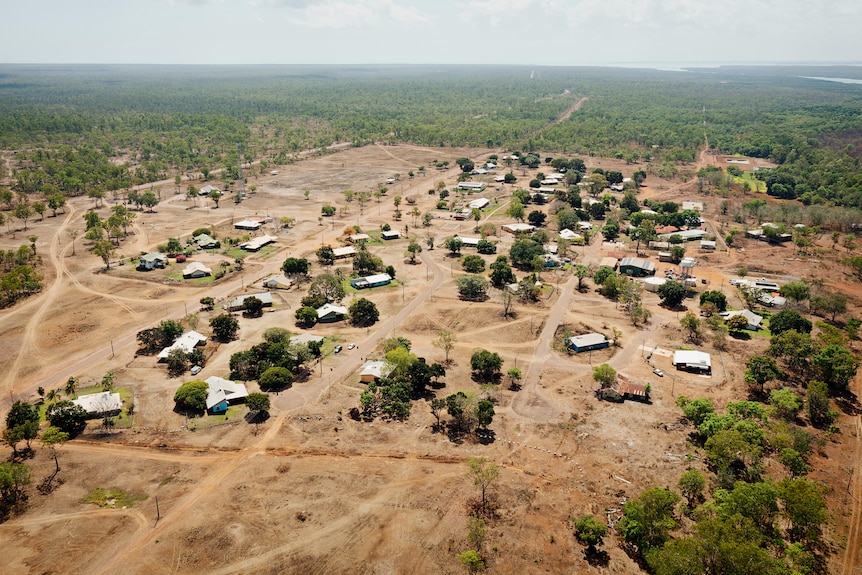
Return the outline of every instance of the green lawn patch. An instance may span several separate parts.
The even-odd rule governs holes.
[[[120,508],[132,507],[137,502],[147,499],[147,495],[137,496],[118,488],[112,488],[108,489],[100,488],[94,488],[84,499],[84,503],[91,503],[101,507]]]

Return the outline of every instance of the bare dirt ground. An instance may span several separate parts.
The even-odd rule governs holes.
[[[60,387],[71,374],[93,384],[110,370],[135,399],[134,424],[106,433],[94,422],[81,438],[58,447],[63,483],[49,496],[32,491],[28,511],[0,525],[6,573],[160,574],[165,573],[463,573],[455,555],[466,549],[468,503],[479,493],[466,474],[466,458],[483,455],[503,468],[492,490],[499,509],[483,548],[492,572],[640,573],[612,532],[606,540],[607,565],[590,565],[572,535],[569,516],[592,513],[614,523],[624,500],[654,485],[674,486],[685,469],[705,467],[688,440],[674,401],[680,394],[712,397],[718,405],[744,395],[743,360],[767,340],[731,341],[725,353],[712,349],[715,370],[709,378],[673,371],[667,354],[684,343],[678,314],[659,308],[656,294],[643,295],[653,316],[648,326],[633,328],[618,307],[591,290],[576,292],[570,274],[543,272],[541,280],[554,288],[538,305],[515,304],[515,316],[504,320],[499,295],[479,304],[459,301],[454,282],[459,266],[441,247],[428,251],[424,238],[473,234],[473,223],[440,218],[426,228],[414,224],[405,203],[401,222],[394,222],[392,196],[415,196],[419,210],[431,212],[438,196],[426,194],[440,180],[453,187],[458,170],[417,172],[437,159],[486,158],[489,150],[434,149],[406,146],[349,148],[280,168],[278,175],[251,179],[258,191],[240,205],[185,200],[166,185],[155,213],[142,213],[119,251],[126,259],[203,226],[214,226],[219,237],[238,236],[231,223],[251,214],[297,218],[290,231],[278,231],[277,250],[248,258],[244,269],[209,287],[164,282],[166,273],[132,271],[128,263],[105,274],[79,235],[73,250],[66,228],[84,229],[81,217],[93,201],[74,200],[60,216],[30,223],[31,230],[0,238],[2,249],[14,249],[32,232],[48,269],[44,293],[0,314],[0,397],[35,399],[35,386]],[[359,346],[328,357],[292,389],[273,397],[272,417],[258,429],[235,417],[208,428],[173,411],[173,392],[184,379],[170,379],[153,357],[135,357],[135,333],[145,327],[198,310],[198,299],[261,291],[256,283],[289,256],[310,257],[321,243],[337,244],[346,225],[377,230],[384,222],[415,235],[425,248],[417,265],[405,264],[405,239],[369,248],[397,269],[397,285],[362,293],[379,305],[381,322],[367,330],[340,323],[316,326],[312,332]],[[431,344],[441,329],[452,330],[457,339],[443,394],[479,388],[470,375],[469,357],[477,347],[495,351],[526,375],[520,392],[503,385],[489,393],[497,402],[492,441],[483,444],[470,437],[457,444],[433,430],[434,419],[426,402],[417,402],[408,421],[360,423],[345,416],[361,392],[356,369],[384,337],[400,335],[411,340],[415,354],[439,362],[444,354]],[[810,256],[798,257],[792,248],[745,242],[743,249],[700,255],[696,274],[727,294],[735,308],[742,304],[727,281],[739,267],[780,280],[819,277],[858,300],[858,288],[835,261],[826,237]],[[827,536],[837,549],[830,557],[830,572],[856,573],[862,488],[858,420],[846,417],[842,443],[827,443],[812,476],[828,484],[835,519]],[[265,328],[279,326],[295,330],[294,313],[305,288],[276,293],[274,309],[259,319],[241,319],[240,340],[222,345],[208,343],[209,362],[200,376],[227,376],[230,354],[258,343]],[[631,380],[651,383],[653,403],[606,403],[595,400],[591,366],[606,362]],[[693,196],[693,183],[667,182],[650,175],[642,197],[704,200],[708,224],[720,232],[733,224],[719,213],[719,196]],[[561,329],[621,330],[620,347],[572,356],[561,351]],[[117,487],[143,499],[127,509],[97,507],[82,500],[95,487]],[[343,189],[373,190],[397,172],[400,177],[379,204],[373,200],[364,208],[344,202]],[[54,469],[46,448],[37,447],[32,463],[35,483]],[[597,242],[576,250],[579,263],[596,264],[608,252]],[[586,157],[587,166],[621,170],[626,176],[643,166]],[[501,207],[515,187],[491,183],[483,195]],[[329,202],[350,211],[320,223],[320,207]],[[498,252],[506,253],[514,238],[500,231]],[[510,221],[498,209],[485,217],[498,225]],[[536,172],[518,168],[514,171],[522,184]],[[210,313],[200,312],[199,329],[206,331]],[[666,371],[662,379],[651,373],[654,366]]]

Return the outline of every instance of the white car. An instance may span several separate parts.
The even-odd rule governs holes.
[[[655,368],[654,367],[653,372],[654,374],[660,377],[663,377],[664,375],[663,371],[661,369]]]
[[[348,344],[347,349],[350,350],[354,349],[357,346],[353,343],[349,343],[351,344]]]
[[[192,367],[190,371],[191,375],[196,375],[202,370],[202,366],[198,365],[196,365]]]

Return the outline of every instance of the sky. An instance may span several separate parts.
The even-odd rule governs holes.
[[[752,63],[862,63],[862,39],[857,30],[862,17],[862,2],[856,0],[3,0],[0,10],[5,26],[0,37],[0,63],[240,64],[509,64],[554,66]]]

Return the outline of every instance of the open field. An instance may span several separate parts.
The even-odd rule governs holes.
[[[174,236],[185,240],[194,228],[212,227],[220,238],[242,235],[231,224],[247,216],[292,217],[297,221],[288,231],[268,224],[262,232],[278,235],[275,250],[247,256],[243,268],[212,284],[165,281],[185,264],[171,263],[166,271],[141,272],[115,262],[109,271],[84,247],[82,214],[93,207],[93,200],[72,200],[63,214],[31,222],[28,231],[0,237],[0,248],[14,249],[31,233],[48,270],[44,292],[0,313],[0,392],[5,410],[12,398],[36,399],[36,387],[61,388],[70,375],[91,386],[113,370],[118,386],[131,391],[136,408],[132,426],[104,433],[94,421],[81,438],[58,447],[62,484],[50,495],[31,494],[28,511],[0,525],[9,573],[463,573],[455,555],[466,548],[468,505],[477,495],[464,461],[480,455],[498,463],[503,471],[492,489],[499,509],[484,546],[490,570],[501,573],[580,572],[641,573],[613,532],[606,538],[607,565],[591,566],[571,533],[570,516],[590,513],[614,523],[625,500],[652,486],[674,486],[685,469],[706,469],[681,422],[675,396],[710,396],[718,405],[745,396],[744,359],[769,344],[765,337],[730,341],[724,353],[703,345],[714,357],[710,378],[674,371],[666,353],[685,344],[678,313],[661,308],[656,294],[644,292],[644,303],[653,314],[649,324],[635,329],[618,305],[590,289],[578,293],[571,273],[544,271],[539,278],[552,288],[538,304],[515,304],[513,317],[504,318],[498,291],[486,302],[459,301],[454,281],[460,266],[441,245],[450,234],[473,235],[473,223],[438,217],[426,228],[406,214],[394,222],[392,196],[414,197],[421,213],[432,211],[438,196],[426,194],[442,179],[451,190],[459,173],[454,158],[486,159],[491,150],[372,145],[344,149],[279,168],[278,175],[249,179],[258,189],[239,205],[187,199],[165,183],[155,212],[139,212],[133,234],[122,242],[117,260],[133,258]],[[321,244],[339,245],[347,225],[373,231],[386,223],[415,237],[424,247],[416,266],[406,263],[404,239],[372,245],[369,250],[396,268],[398,284],[363,292],[381,311],[381,321],[367,330],[340,323],[315,326],[311,331],[358,347],[325,357],[306,379],[272,398],[272,417],[258,428],[235,416],[223,422],[210,415],[199,425],[173,410],[173,393],[184,378],[171,379],[153,357],[135,355],[135,333],[160,321],[198,311],[201,296],[224,300],[240,293],[258,293],[260,279],[277,270],[287,256],[310,258]],[[416,402],[407,421],[362,423],[346,417],[362,390],[356,370],[385,337],[405,336],[418,356],[437,362],[444,358],[432,342],[443,328],[457,337],[442,393],[479,389],[470,374],[470,354],[480,346],[501,354],[505,370],[516,365],[526,375],[519,392],[504,385],[490,392],[496,403],[491,442],[468,437],[458,444],[433,431],[434,420],[426,401]],[[850,296],[852,311],[858,310],[859,288],[832,252],[847,254],[823,236],[806,257],[792,249],[744,239],[741,248],[700,255],[696,275],[727,295],[733,309],[744,305],[729,281],[743,265],[754,275],[782,280],[823,278],[827,285]],[[813,457],[813,478],[830,485],[829,572],[842,572],[844,541],[855,541],[859,493],[856,416],[844,415],[839,424],[844,431]],[[226,344],[207,343],[208,363],[199,376],[228,376],[230,355],[260,342],[264,330],[275,325],[296,331],[294,313],[307,288],[274,292],[274,307],[256,319],[240,318],[240,339]],[[630,379],[652,385],[652,404],[597,402],[591,366],[606,362]],[[565,329],[621,332],[617,347],[571,356],[560,350],[558,336]],[[513,186],[491,183],[482,195],[493,202],[481,221],[497,224],[498,253],[506,253],[515,239],[499,230]],[[694,184],[650,176],[639,197],[679,201],[694,198]],[[128,508],[98,507],[82,500],[98,487],[120,489],[141,499]],[[344,200],[343,189],[372,190],[396,173],[402,174],[384,197],[361,208]],[[720,213],[720,196],[700,196],[709,229],[719,232],[735,225]],[[599,240],[574,249],[576,262],[596,265],[607,253]],[[641,165],[584,156],[585,164],[630,174]],[[31,463],[36,481],[54,469],[47,450],[39,447]],[[406,173],[444,158],[456,167],[409,178]],[[218,252],[193,256],[213,268],[234,259]],[[349,208],[344,214],[318,220],[324,204]],[[525,185],[537,171],[515,168],[518,185]],[[73,251],[66,229],[82,230]],[[206,331],[211,312],[199,312],[200,329]],[[731,199],[730,214],[747,198]],[[846,559],[855,569],[857,546]],[[435,238],[435,249],[427,250],[427,237]]]

